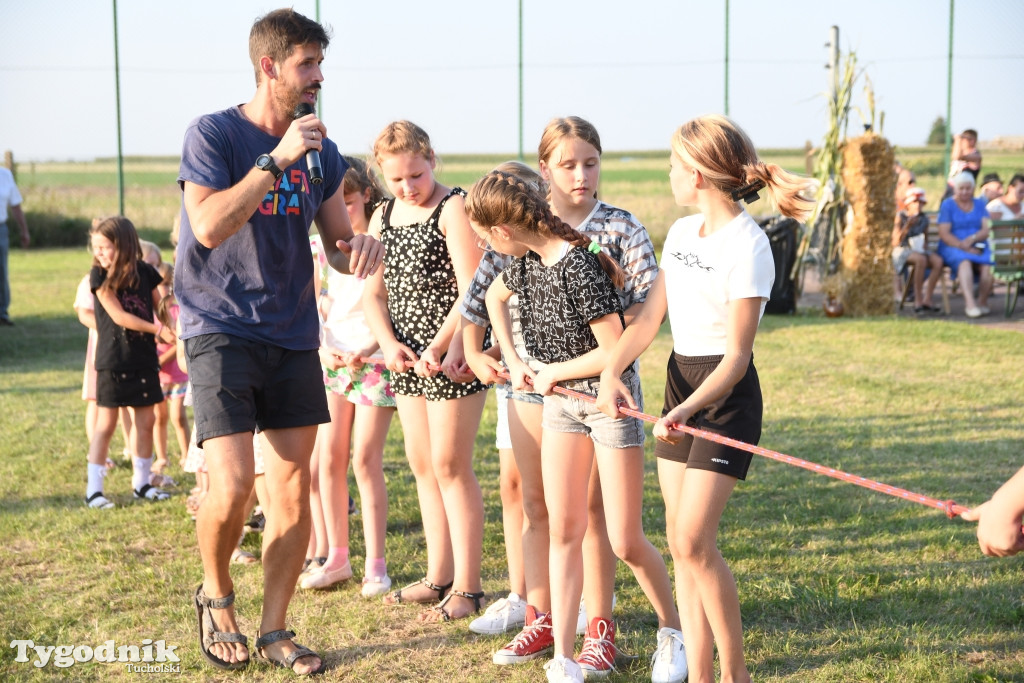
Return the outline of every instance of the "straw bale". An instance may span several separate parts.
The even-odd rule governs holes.
[[[891,250],[891,232],[896,209],[894,197],[894,152],[888,141],[877,135],[870,133],[861,137],[848,140],[843,147],[843,179],[849,210],[843,241],[841,267],[836,288],[847,315],[858,316],[883,315],[893,313]]]

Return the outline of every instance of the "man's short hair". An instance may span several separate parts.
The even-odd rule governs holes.
[[[285,8],[272,11],[256,20],[253,24],[250,34],[249,45],[250,58],[254,68],[257,87],[260,83],[261,75],[259,60],[264,56],[268,56],[276,62],[281,62],[287,59],[296,47],[309,44],[317,44],[325,51],[330,43],[330,30],[290,8]]]

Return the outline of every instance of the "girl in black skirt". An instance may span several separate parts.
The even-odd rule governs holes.
[[[135,498],[152,501],[165,500],[169,494],[150,485],[151,466],[153,447],[154,405],[162,401],[156,341],[174,342],[175,336],[172,328],[154,320],[154,311],[160,297],[157,287],[163,279],[155,269],[143,261],[137,231],[128,219],[118,216],[105,219],[91,229],[90,240],[94,257],[90,277],[90,287],[95,297],[95,313],[98,337],[95,362],[97,377],[96,391],[98,412],[88,457],[88,479],[86,502],[92,508],[109,509],[115,506],[104,494],[105,457],[117,423],[120,406],[129,407],[133,419],[129,442],[133,460],[133,488]]]

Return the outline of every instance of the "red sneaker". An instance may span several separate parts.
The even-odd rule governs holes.
[[[576,660],[582,668],[585,679],[602,679],[607,677],[614,668],[614,661],[618,652],[614,643],[615,627],[614,622],[600,617],[594,617],[591,621],[584,640],[582,651]]]
[[[552,625],[550,612],[538,614],[533,606],[527,605],[526,610],[526,625],[520,633],[507,645],[493,655],[492,660],[494,664],[501,665],[515,664],[529,661],[544,655],[553,649]]]

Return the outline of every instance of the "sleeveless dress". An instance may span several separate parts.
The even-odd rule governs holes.
[[[444,197],[426,221],[403,226],[391,225],[391,215],[395,200],[388,200],[383,213],[380,240],[385,248],[383,279],[388,297],[388,309],[397,341],[411,348],[419,357],[435,337],[458,298],[458,287],[445,236],[439,226],[439,218],[448,199],[457,194],[464,197],[467,193],[456,186]],[[420,377],[411,370],[391,375],[391,386],[396,394],[424,397],[433,401],[456,399],[476,393],[488,388],[477,380],[467,383],[455,383],[442,373],[429,378]]]

